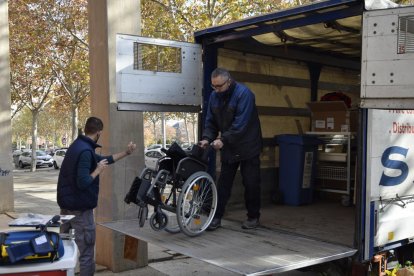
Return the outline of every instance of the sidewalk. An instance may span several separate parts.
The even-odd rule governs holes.
[[[26,170],[14,170],[14,195],[15,211],[4,214],[0,214],[0,231],[8,231],[16,229],[8,227],[8,223],[22,213],[35,213],[51,215],[58,214],[59,210],[56,201],[56,187],[58,171],[53,169],[42,169],[32,174]],[[149,265],[146,267],[118,273],[114,273],[101,266],[97,265],[97,271],[94,275],[107,276],[113,275],[128,276],[143,275],[154,276],[169,275],[173,276],[192,275],[209,275],[232,276],[239,275],[232,272],[193,258],[187,257],[167,249],[156,246],[152,244],[148,244],[148,255]],[[278,274],[285,276],[296,276],[313,275],[309,272],[305,272],[294,271]]]

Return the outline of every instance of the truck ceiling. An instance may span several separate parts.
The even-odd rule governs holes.
[[[195,33],[195,40],[205,47],[214,47],[225,48],[247,52],[269,55],[310,62],[320,62],[322,57],[330,56],[333,60],[327,61],[327,65],[360,70],[361,46],[361,32],[363,5],[363,1],[349,0],[342,1],[336,0],[329,0],[279,11],[238,21],[228,24],[201,30]]]

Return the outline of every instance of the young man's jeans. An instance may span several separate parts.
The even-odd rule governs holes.
[[[247,213],[248,218],[259,218],[260,216],[261,199],[260,174],[260,155],[255,156],[255,157],[235,163],[222,162],[220,176],[218,182],[218,203],[215,218],[222,218],[227,203],[231,195],[232,188],[235,175],[239,166],[239,164],[242,177],[242,181],[244,188],[244,196]]]
[[[61,211],[61,215],[74,215],[75,217],[69,221],[61,225],[60,230],[61,233],[68,233],[70,229],[75,229],[75,241],[77,245],[80,254],[79,258],[80,270],[80,276],[93,276],[95,271],[95,266],[94,253],[96,233],[95,223],[94,220],[93,209],[84,211],[74,211],[62,209]]]

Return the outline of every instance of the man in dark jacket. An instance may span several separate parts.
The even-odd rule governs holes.
[[[99,175],[104,171],[107,166],[124,157],[131,154],[135,150],[136,145],[130,142],[126,150],[109,156],[101,156],[95,153],[95,149],[100,147],[97,142],[103,130],[103,123],[99,118],[91,117],[87,119],[84,130],[85,135],[79,135],[77,139],[71,144],[66,153],[59,174],[57,189],[57,201],[63,215],[74,215],[75,217],[69,221],[61,225],[61,232],[66,233],[71,229],[75,229],[75,240],[79,250],[80,276],[90,276],[94,275],[95,269],[94,252],[96,231],[95,228],[93,209],[97,206],[99,190]]]
[[[202,139],[199,143],[201,147],[206,147],[209,143],[216,149],[220,149],[221,153],[221,170],[218,182],[218,203],[215,217],[209,226],[209,230],[214,230],[221,226],[221,219],[224,214],[225,207],[230,197],[233,183],[235,175],[239,166],[241,171],[243,185],[245,189],[244,196],[247,213],[247,220],[242,224],[242,228],[247,229],[256,228],[259,224],[261,201],[260,197],[261,193],[260,184],[260,154],[262,147],[262,139],[260,123],[255,102],[255,97],[248,87],[240,83],[234,81],[227,70],[221,68],[217,68],[212,72],[211,77],[212,87],[214,91],[210,96]]]

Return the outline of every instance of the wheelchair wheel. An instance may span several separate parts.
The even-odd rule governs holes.
[[[166,214],[162,212],[154,212],[151,217],[150,220],[150,225],[153,230],[158,231],[159,231],[165,228],[168,222],[168,218]]]
[[[181,232],[180,226],[178,224],[176,215],[170,212],[168,212],[172,215],[167,215],[168,219],[168,222],[164,229],[165,231],[169,233],[174,234]]]
[[[145,223],[146,218],[147,220],[148,212],[148,207],[146,206],[142,206],[144,207],[139,207],[138,213],[139,225],[141,227],[143,227]]]
[[[193,174],[188,178],[184,184],[177,203],[177,217],[178,223],[182,232],[189,236],[196,236],[202,233],[208,227],[214,216],[216,210],[217,200],[217,191],[213,180],[209,174],[203,171],[201,171]]]

